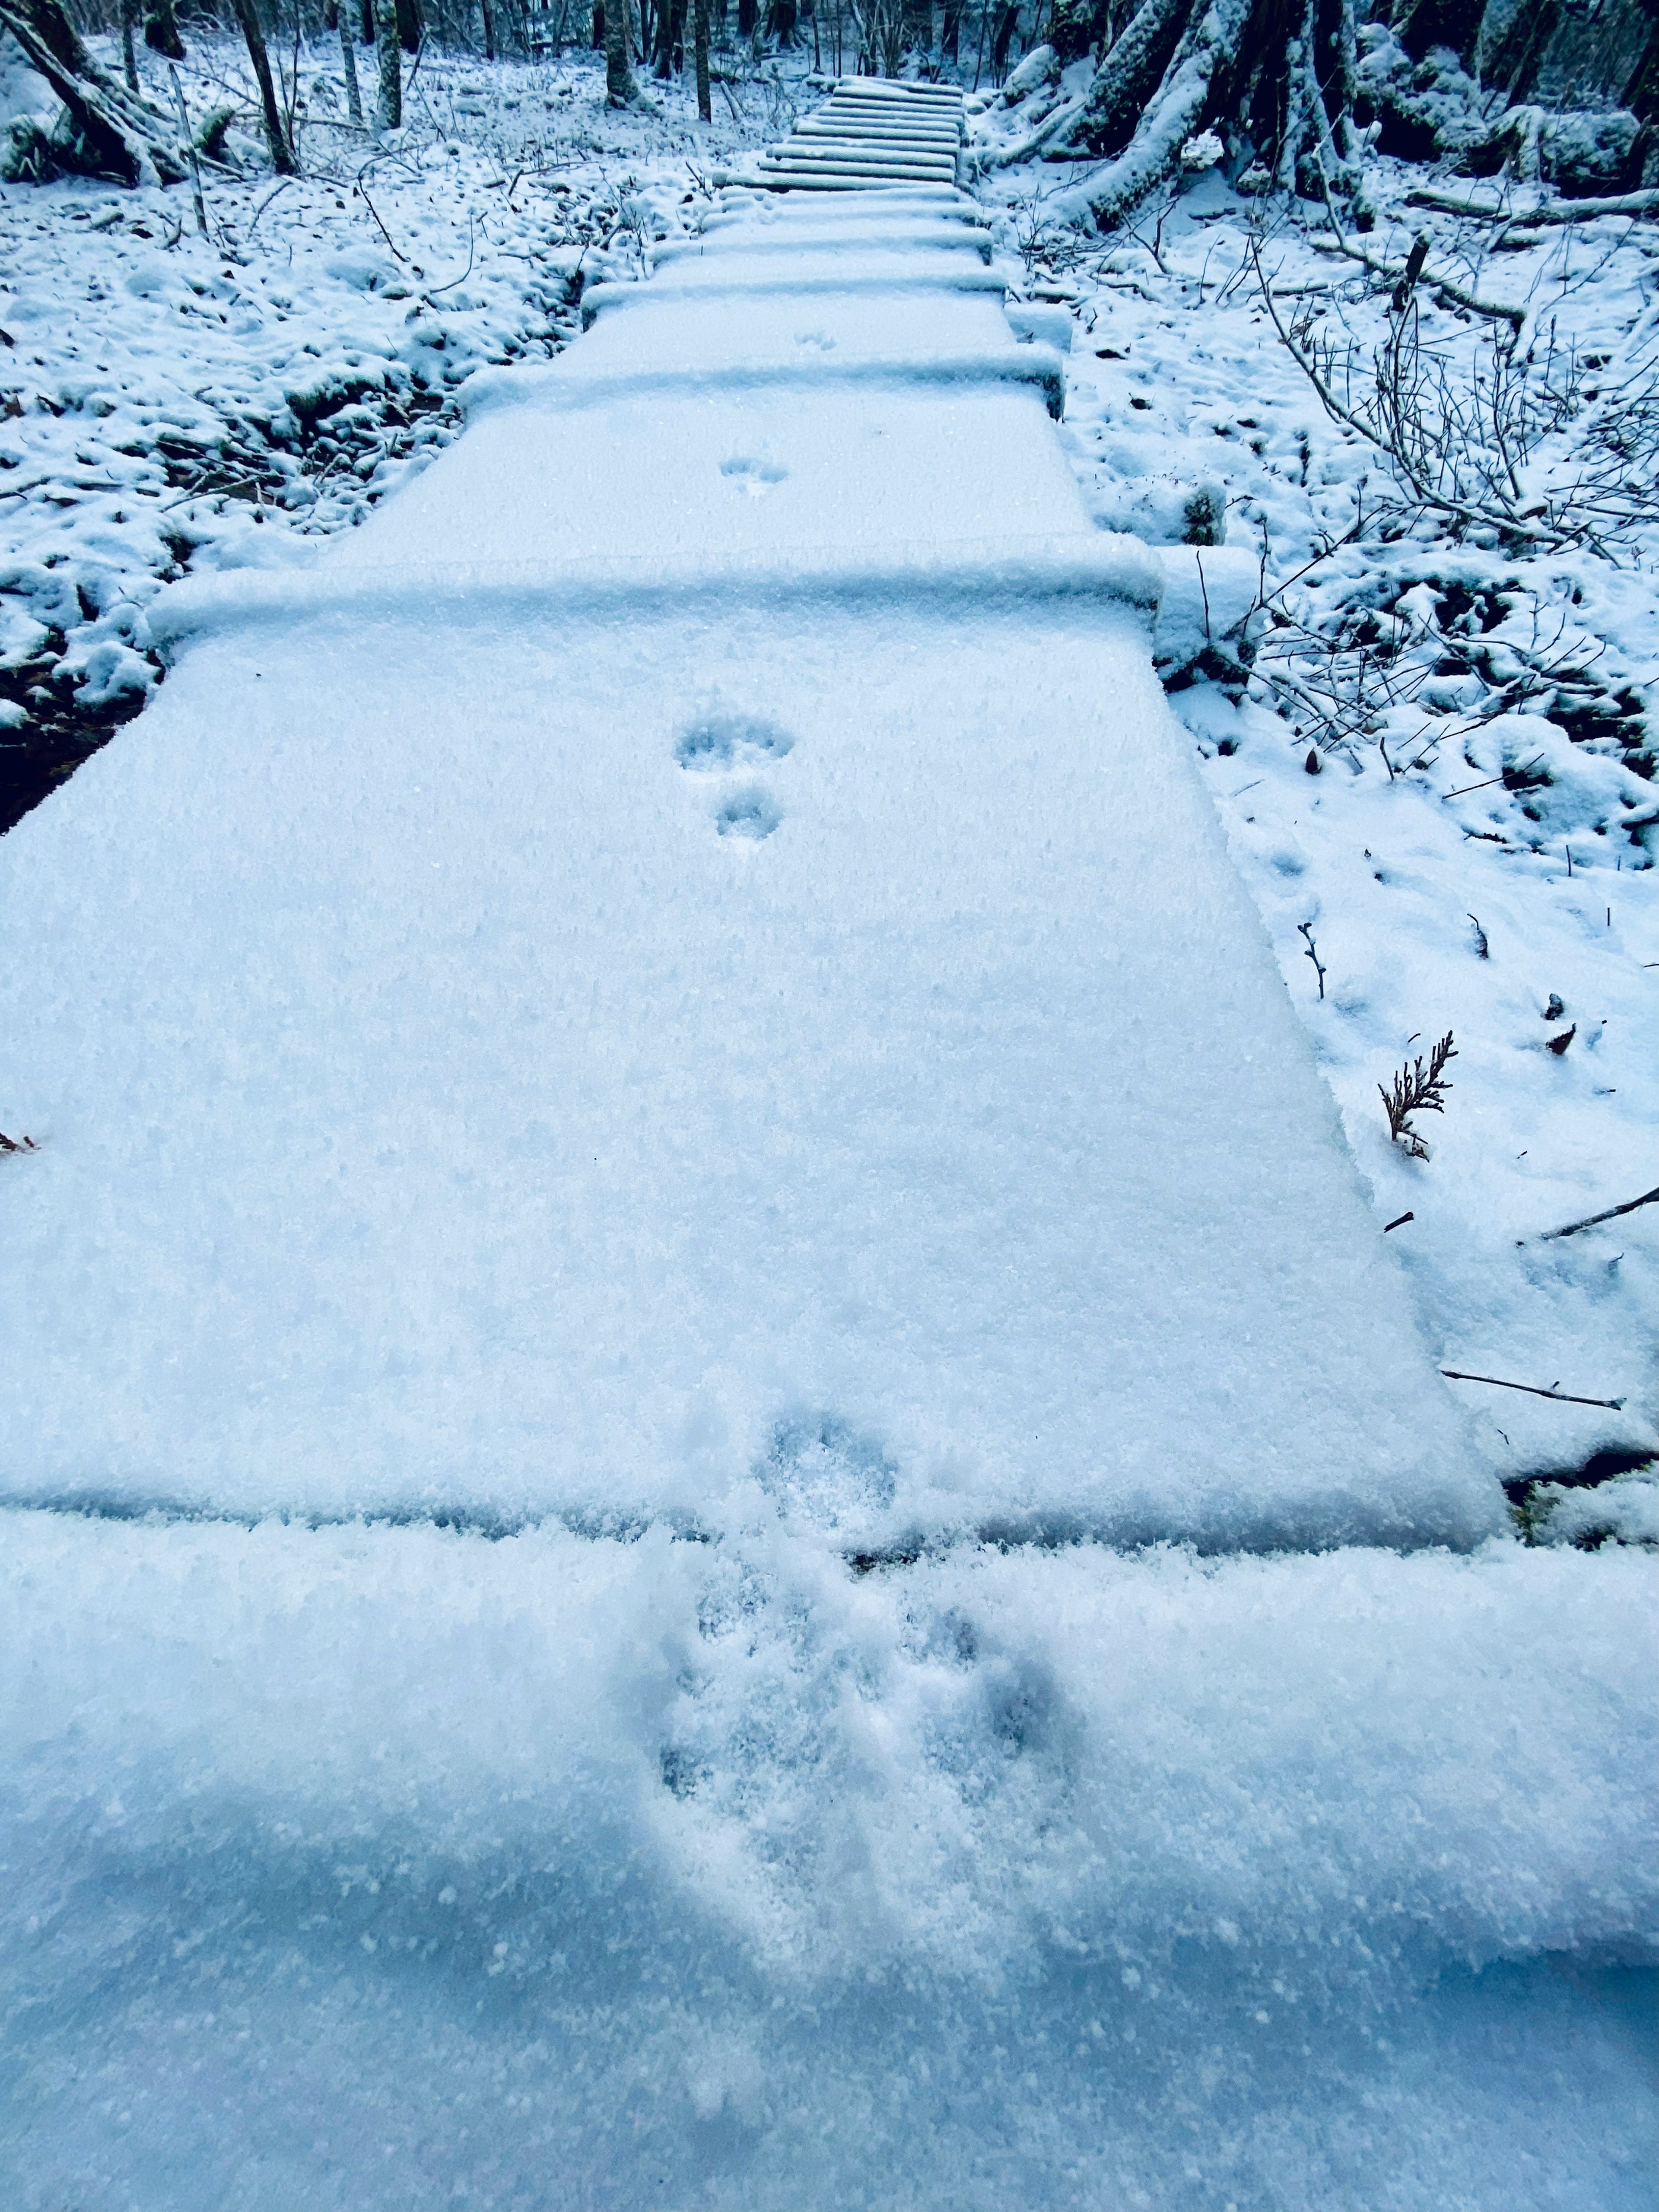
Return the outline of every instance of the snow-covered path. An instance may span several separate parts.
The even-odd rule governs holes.
[[[22,2034],[7,2179],[24,2207],[805,2206],[1638,2204],[1648,2123],[1632,1967],[1650,1913],[1651,1621],[1642,1559],[1526,1553],[1501,1539],[1501,1498],[1425,1355],[1309,1052],[1151,668],[1156,559],[1090,522],[1049,422],[1064,365],[1010,328],[968,203],[927,189],[730,204],[649,286],[595,289],[588,335],[553,366],[475,380],[468,434],[313,571],[206,578],[162,602],[178,665],[147,714],[0,847],[8,1109],[40,1146],[3,1169],[0,1855],[9,1870],[3,2000]]]
[[[1060,362],[1011,331],[966,204],[923,191],[735,208],[646,286],[596,287],[586,339],[553,365],[484,380],[468,435],[312,572],[185,586],[159,617],[189,649],[138,736],[8,843],[15,1097],[41,1152],[8,1193],[7,1336],[18,1354],[0,1416],[7,1488],[34,1500],[103,1494],[236,1510],[696,1519],[756,1473],[869,1549],[991,1524],[1233,1545],[1474,1539],[1499,1525],[1500,1498],[1423,1356],[1323,1091],[1151,671],[1143,611],[1158,586],[1150,558],[1091,525],[1048,418]]]

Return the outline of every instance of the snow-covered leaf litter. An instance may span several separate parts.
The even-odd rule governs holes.
[[[1403,501],[1384,457],[1329,416],[1273,327],[1251,261],[1258,249],[1287,328],[1352,343],[1359,386],[1389,329],[1389,291],[1333,255],[1314,210],[1262,212],[1209,175],[1150,209],[1131,231],[1095,241],[1051,220],[1049,178],[1028,169],[989,182],[1012,283],[1072,316],[1066,435],[1099,521],[1164,543],[1173,575],[1167,668],[1240,864],[1272,928],[1287,985],[1310,1024],[1383,1223],[1412,1213],[1396,1234],[1443,1365],[1625,1404],[1621,1412],[1462,1385],[1515,1478],[1653,1450],[1659,1321],[1659,1207],[1563,1242],[1544,1234],[1653,1187],[1659,1102],[1659,536],[1651,454],[1632,465],[1627,511],[1611,544],[1516,551]],[[1659,231],[1619,218],[1526,232],[1480,260],[1494,229],[1404,203],[1422,173],[1383,163],[1374,174],[1382,221],[1362,243],[1396,265],[1426,227],[1436,267],[1527,312],[1521,347],[1553,351],[1578,395],[1554,448],[1556,484],[1572,480],[1574,425],[1595,426],[1601,378],[1652,414],[1659,369]],[[1457,1039],[1452,1092],[1421,1164],[1389,1142],[1376,1088],[1449,1028]],[[1491,370],[1493,326],[1419,296],[1416,311],[1455,380]],[[1388,526],[1356,526],[1392,505]]]
[[[640,276],[653,241],[694,229],[709,204],[701,165],[745,136],[731,124],[692,143],[677,87],[653,118],[608,116],[600,79],[585,60],[490,70],[431,58],[415,82],[409,128],[381,148],[318,119],[307,143],[308,174],[275,190],[268,173],[207,176],[208,237],[198,234],[186,189],[125,191],[90,182],[0,185],[0,822],[32,803],[141,705],[159,676],[143,617],[156,589],[181,573],[305,558],[307,542],[349,526],[458,431],[455,393],[480,365],[552,356],[574,334],[582,283]],[[206,39],[185,71],[194,110],[239,81],[235,50]],[[332,78],[322,63],[308,82],[314,107]]]

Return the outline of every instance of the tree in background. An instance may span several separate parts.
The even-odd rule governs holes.
[[[1101,34],[1101,58],[1085,94],[1052,109],[1030,137],[997,158],[1087,158],[1106,165],[1055,210],[1111,225],[1179,165],[1183,144],[1212,130],[1275,188],[1319,191],[1321,176],[1338,191],[1355,183],[1365,143],[1355,116],[1362,89],[1356,0],[1142,0],[1114,36]],[[1382,40],[1387,68],[1365,78],[1369,100],[1418,128],[1423,155],[1456,154],[1477,169],[1480,145],[1492,146],[1491,168],[1505,158],[1516,126],[1492,119],[1480,104],[1483,88],[1503,102],[1530,100],[1566,53],[1580,75],[1577,105],[1594,104],[1592,80],[1607,70],[1650,0],[1610,0],[1598,11],[1572,13],[1556,0],[1513,7],[1505,0],[1398,0],[1366,37]],[[1054,64],[1080,56],[1102,22],[1085,0],[1056,0],[1051,21]],[[1446,85],[1455,77],[1464,88],[1462,137],[1455,144],[1445,136]]]
[[[288,141],[276,95],[257,0],[231,0],[243,34],[259,91],[265,136],[273,167],[278,174],[297,174],[297,162]]]
[[[712,105],[709,66],[709,0],[693,0],[694,52],[699,118],[707,123],[712,121]]]
[[[638,97],[629,56],[629,0],[607,0],[605,14],[607,100],[611,105],[623,106],[634,104]]]
[[[174,0],[158,0],[144,20],[143,34],[145,45],[167,59],[177,61],[185,58],[185,49],[177,22]]]
[[[400,129],[402,123],[402,83],[397,0],[374,0],[374,37],[378,70],[377,125],[381,132]]]

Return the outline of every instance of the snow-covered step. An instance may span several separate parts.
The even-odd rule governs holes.
[[[799,125],[787,142],[759,156],[755,178],[776,190],[848,190],[872,181],[934,179],[945,185],[953,181],[966,124],[961,93],[945,88],[923,88],[856,79],[841,81],[830,100]]]
[[[738,449],[745,444],[740,417],[747,394],[764,386],[923,386],[933,387],[1008,384],[1036,387],[1051,415],[1061,413],[1066,386],[1065,360],[1051,345],[1018,343],[1002,307],[1000,286],[957,283],[910,292],[885,283],[852,291],[834,290],[829,267],[814,277],[790,271],[773,293],[720,287],[658,293],[655,286],[623,288],[592,303],[597,318],[581,348],[549,367],[479,373],[468,385],[468,410],[477,415],[499,406],[568,410],[640,396],[698,393],[740,410],[733,436]],[[962,259],[963,276],[990,276],[975,260]],[[447,457],[431,479],[441,486],[452,465]],[[375,542],[359,532],[353,547]]]
[[[877,248],[807,260],[782,269],[774,256],[713,255],[674,262],[665,270],[660,288],[625,283],[594,284],[584,295],[582,309],[585,325],[609,310],[651,311],[659,301],[694,295],[751,293],[759,295],[763,311],[768,301],[813,290],[845,295],[864,289],[908,292],[917,295],[931,290],[988,295],[1000,301],[1006,290],[1005,278],[973,255],[947,250],[884,250]]]

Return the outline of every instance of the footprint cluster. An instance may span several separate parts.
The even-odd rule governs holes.
[[[755,770],[775,765],[792,750],[793,740],[780,726],[763,717],[723,713],[702,716],[683,730],[675,747],[681,769],[700,776],[719,777],[722,780],[713,817],[718,835],[757,843],[778,829],[783,817],[769,788],[755,776]]]

